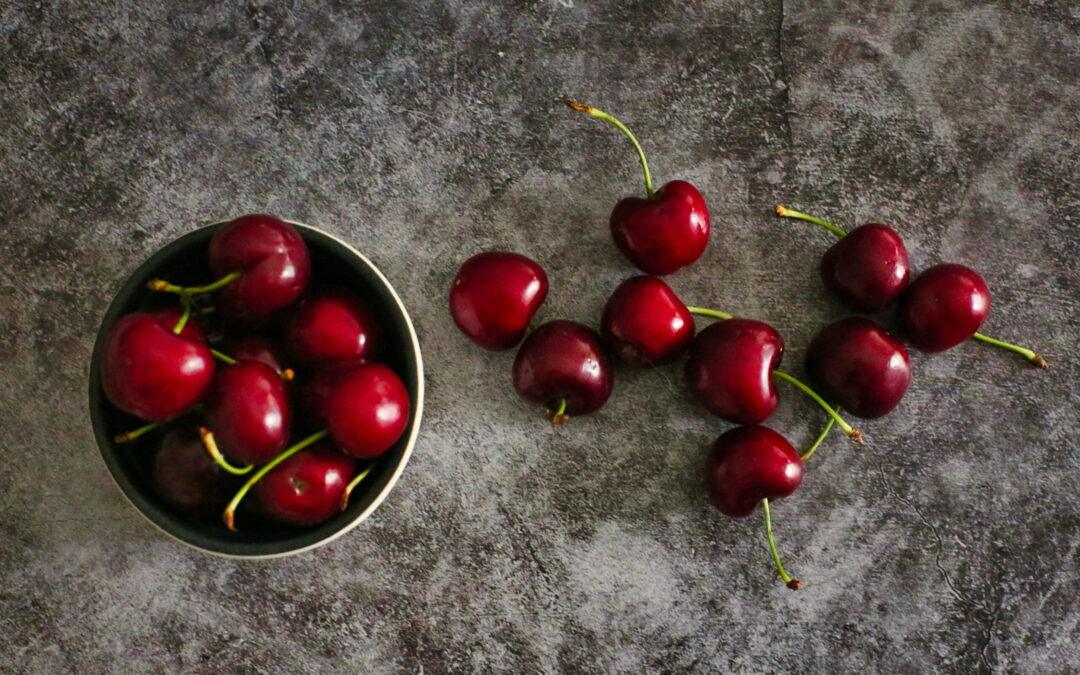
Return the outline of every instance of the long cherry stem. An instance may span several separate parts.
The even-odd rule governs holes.
[[[849,437],[858,444],[863,444],[864,442],[861,432],[857,429],[850,426],[824,399],[808,386],[793,376],[786,372],[775,368],[772,373],[777,377],[788,382],[800,390],[811,398],[821,406],[830,417],[836,421]]]
[[[733,319],[733,315],[722,311],[699,307],[691,306],[687,306],[688,311],[693,314],[724,320]]]
[[[123,444],[132,442],[144,434],[159,427],[159,423],[150,423],[133,430],[117,434],[114,438],[114,441],[119,444]]]
[[[790,218],[802,220],[816,224],[828,230],[838,237],[843,237],[847,234],[845,230],[830,222],[786,207],[778,203],[774,208],[776,215],[781,218]]]
[[[328,430],[322,430],[309,436],[288,448],[264,465],[242,486],[229,503],[223,513],[223,520],[229,530],[236,531],[234,521],[236,508],[244,497],[257,482],[278,465],[296,453],[327,436]]]
[[[184,311],[174,327],[172,332],[176,335],[180,335],[188,322],[192,314],[192,304],[189,297],[185,296],[181,296],[181,303]]]
[[[355,487],[367,477],[375,465],[371,464],[360,473],[346,486],[341,499],[340,507],[342,511],[346,510],[347,508],[350,496]]]
[[[568,402],[565,397],[560,399],[557,408],[553,411],[549,410],[549,419],[552,424],[556,426],[562,425],[570,419],[566,412]]]
[[[1040,368],[1046,369],[1050,366],[1045,359],[1039,354],[1029,349],[1010,343],[976,332],[972,337],[976,340],[1014,352],[1022,356]]]
[[[815,441],[805,452],[800,455],[800,460],[804,463],[810,459],[830,432],[835,423],[835,419],[830,417],[827,423]],[[837,405],[836,409],[839,414],[841,409]]]
[[[154,279],[147,283],[147,287],[151,290],[161,292],[168,292],[188,296],[213,292],[223,287],[242,275],[240,271],[234,271],[212,283],[203,286],[183,287],[173,284],[161,279]]]
[[[238,362],[235,359],[219,351],[211,348],[210,350],[212,355],[217,359],[228,365],[234,365]]]
[[[771,556],[775,566],[783,582],[792,590],[797,590],[801,588],[801,581],[790,576],[784,567],[778,551],[773,533],[770,508],[768,499],[762,499],[761,502],[763,510],[767,537]]]
[[[214,460],[217,465],[227,472],[236,475],[245,475],[251,471],[255,466],[249,465],[242,467],[237,467],[229,463],[220,451],[217,445],[213,433],[205,427],[199,426],[199,434],[203,444],[208,453]]]
[[[594,118],[603,120],[616,126],[631,142],[639,158],[643,174],[647,195],[651,198],[654,194],[654,189],[652,179],[644,150],[630,129],[615,117],[601,110],[570,99],[565,99],[564,103],[573,110],[585,113]]]

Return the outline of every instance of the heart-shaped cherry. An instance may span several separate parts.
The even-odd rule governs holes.
[[[643,275],[627,279],[617,287],[605,305],[601,322],[601,332],[610,348],[631,366],[650,367],[670,362],[683,352],[694,336],[695,324],[692,314],[667,284],[657,277]]]
[[[151,473],[154,490],[165,502],[178,509],[204,517],[219,513],[235,486],[235,480],[222,470],[206,452],[198,436],[189,428],[172,428],[162,439],[160,448],[154,458]]]
[[[892,411],[899,403],[906,391],[910,380],[910,368],[908,351],[901,342],[872,320],[859,317],[850,317],[826,326],[811,342],[806,355],[806,369],[811,380],[825,397],[855,416],[866,418],[880,417]]]
[[[472,341],[485,349],[499,351],[512,348],[522,340],[534,315],[547,298],[548,280],[543,268],[533,260],[513,252],[491,251],[478,254],[468,259],[460,268],[450,289],[449,304],[452,317],[459,329]]]
[[[767,535],[774,563],[783,581],[792,589],[798,589],[801,584],[787,573],[782,564],[773,538],[769,500],[782,498],[791,494],[799,487],[803,474],[803,465],[797,452],[783,436],[768,428],[759,426],[741,426],[729,430],[716,439],[711,448],[707,460],[705,481],[710,500],[720,512],[733,517],[746,517],[761,503],[765,514]]]
[[[636,138],[627,127],[610,114],[576,101],[566,100],[566,104],[573,109],[613,124],[629,139],[638,155],[644,178],[647,198],[627,197],[617,203],[610,217],[611,232],[617,247],[633,264],[646,273],[657,275],[667,275],[697,260],[707,247],[710,233],[710,217],[704,198],[691,183],[679,180],[671,181],[655,191],[644,151]]]
[[[341,291],[323,291],[303,300],[287,320],[285,331],[285,343],[290,353],[299,363],[316,364],[365,358],[369,359],[377,355],[382,341],[381,329],[375,314],[365,301],[353,294]]]
[[[292,425],[292,414],[285,385],[281,377],[274,369],[262,362],[246,361],[219,370],[207,399],[206,422],[221,452],[233,461],[253,465],[265,464],[280,453],[287,445]]]
[[[803,220],[819,225],[841,238],[823,254],[820,270],[824,285],[848,307],[858,312],[876,312],[885,308],[903,292],[908,283],[910,274],[908,256],[903,240],[895,230],[883,224],[871,223],[860,226],[849,232],[825,220],[776,204],[775,211],[778,216]]]
[[[138,312],[126,315],[112,327],[103,344],[101,367],[101,377],[104,393],[111,403],[121,410],[145,420],[159,422],[172,419],[187,411],[201,399],[209,387],[215,372],[214,358],[197,323],[183,318],[180,311],[172,309]],[[179,324],[181,328],[178,334],[173,331]]]
[[[587,325],[565,320],[555,320],[543,324],[527,337],[519,349],[513,365],[513,381],[515,389],[523,399],[546,406],[552,424],[562,424],[572,416],[588,414],[600,409],[611,395],[614,378],[614,370],[609,356],[598,333]]]
[[[288,525],[307,526],[323,522],[339,512],[346,488],[355,475],[354,461],[341,453],[325,440],[289,457],[262,478],[253,489],[263,512],[272,519]]]

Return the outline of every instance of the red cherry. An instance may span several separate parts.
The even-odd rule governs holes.
[[[321,417],[325,422],[330,436],[341,450],[350,456],[362,459],[378,457],[392,447],[402,435],[409,421],[410,403],[408,392],[401,380],[390,368],[378,363],[366,362],[345,370],[332,378],[332,384],[322,403]]]
[[[526,400],[546,405],[554,423],[562,423],[567,417],[591,413],[602,407],[609,397],[613,387],[614,373],[611,361],[599,335],[590,327],[571,321],[557,320],[543,324],[527,337],[519,349],[513,365],[513,380],[516,391]]]
[[[326,425],[324,416],[326,398],[333,389],[336,377],[342,373],[364,363],[363,358],[358,360],[335,362],[324,365],[311,376],[304,384],[299,404],[305,419],[315,426],[321,427]]]
[[[157,422],[173,419],[189,409],[202,398],[213,378],[215,367],[213,356],[197,323],[189,319],[179,335],[172,333],[182,314],[177,309],[128,314],[113,325],[103,345],[101,375],[104,394],[117,408],[142,419]]]
[[[694,336],[695,322],[690,312],[668,285],[657,277],[643,275],[628,279],[617,287],[605,306],[601,322],[601,332],[610,348],[632,366],[650,367],[670,362],[683,352]]]
[[[806,366],[808,375],[825,397],[854,415],[865,418],[880,417],[892,411],[899,403],[906,391],[910,380],[910,363],[907,349],[895,338],[874,321],[859,317],[850,317],[836,322],[823,329],[812,341],[807,351]]]
[[[226,339],[219,348],[222,352],[238,362],[259,362],[271,367],[275,372],[282,373],[287,370],[284,366],[286,361],[283,357],[281,348],[274,342],[267,338],[255,335]]]
[[[706,485],[711,502],[720,512],[733,517],[744,517],[750,514],[763,499],[776,499],[790,495],[799,487],[803,474],[803,466],[797,452],[783,436],[768,428],[759,426],[742,426],[731,429],[720,436],[711,447],[706,467]]]
[[[313,525],[327,520],[338,513],[346,487],[355,474],[354,462],[335,449],[330,443],[322,442],[297,452],[267,473],[253,488],[264,514],[281,523],[300,526]]]
[[[375,314],[369,306],[358,296],[340,291],[325,291],[304,300],[289,317],[285,331],[285,342],[290,353],[299,363],[314,364],[351,360],[361,358],[371,358],[377,354],[382,342],[381,329]]]
[[[287,447],[292,425],[292,415],[285,385],[278,373],[272,367],[260,362],[242,362],[219,370],[207,400],[207,426],[213,434],[219,448],[229,459],[246,464],[265,464]]]
[[[670,274],[696,261],[707,247],[710,233],[710,218],[704,198],[693,185],[686,181],[677,180],[666,183],[649,198],[627,197],[617,203],[610,217],[610,228],[616,245],[626,258],[644,272],[656,275]]]
[[[784,347],[783,339],[774,328],[760,321],[735,318],[714,323],[702,330],[690,345],[689,357],[685,367],[686,381],[695,398],[713,414],[737,424],[754,424],[764,421],[772,414],[778,403],[778,397],[772,377],[773,371],[781,363]]]
[[[881,224],[865,224],[852,230],[826,251],[821,261],[821,276],[826,287],[851,309],[861,312],[876,312],[882,310],[900,295],[907,286],[910,274],[907,251],[902,239],[892,228]]]
[[[913,346],[925,352],[934,353],[946,350],[972,337],[982,325],[990,311],[991,302],[989,290],[981,276],[969,268],[956,264],[940,264],[926,270],[916,277],[902,296],[900,304],[900,317],[905,335]]]
[[[228,500],[236,481],[223,471],[206,452],[197,434],[191,429],[172,429],[163,437],[160,448],[154,458],[151,475],[155,492],[167,503],[181,510],[201,516],[211,516],[220,511]]]
[[[308,249],[302,237],[293,226],[272,215],[254,214],[241,217],[220,226],[212,237],[209,250],[209,261],[214,274],[221,277],[237,272],[239,276],[221,288],[217,304],[219,312],[240,323],[262,323],[295,301],[306,289],[310,273],[310,263]]]
[[[544,302],[548,292],[548,279],[542,267],[527,257],[511,252],[492,251],[478,254],[467,260],[460,268],[451,288],[449,302],[451,314],[458,328],[471,340],[483,348],[494,351],[510,349],[521,341],[535,313]]]

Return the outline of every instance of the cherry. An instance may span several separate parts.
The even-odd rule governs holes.
[[[246,361],[220,370],[208,395],[206,417],[207,425],[223,454],[235,461],[254,465],[263,464],[272,459],[286,447],[292,427],[292,414],[285,385],[277,372],[263,362]]]
[[[262,363],[270,367],[286,381],[292,380],[295,374],[290,368],[285,368],[281,348],[274,342],[267,338],[255,335],[244,336],[226,339],[221,346],[221,352],[229,356],[236,362],[257,362]]]
[[[806,369],[811,380],[824,396],[855,416],[866,418],[882,417],[897,406],[907,390],[911,375],[908,352],[901,342],[872,320],[859,317],[850,317],[836,322],[823,329],[811,342],[806,355]]]
[[[616,245],[626,258],[644,272],[656,275],[667,275],[697,260],[707,247],[710,233],[710,217],[705,201],[700,192],[689,182],[679,180],[671,181],[655,191],[644,151],[632,132],[616,118],[607,113],[576,101],[566,100],[566,104],[573,109],[613,124],[629,139],[638,155],[644,178],[647,198],[627,197],[617,203],[610,217],[610,227]]]
[[[410,401],[406,388],[394,371],[382,364],[365,362],[346,369],[333,377],[331,389],[323,400],[322,417],[325,421],[330,436],[341,450],[352,457],[367,459],[378,457],[391,448],[402,435],[409,421]]]
[[[282,523],[299,526],[312,525],[325,521],[338,512],[347,486],[353,478],[355,471],[354,461],[338,451],[326,441],[316,444],[289,457],[268,473],[253,488],[263,513],[271,518]]]
[[[190,429],[173,428],[165,435],[153,462],[151,476],[155,492],[167,503],[181,510],[201,516],[209,516],[220,510],[227,501],[233,486],[233,481],[228,474],[222,471],[204,449],[197,435]]]
[[[908,255],[902,239],[896,231],[886,225],[874,223],[866,224],[847,232],[835,225],[819,218],[777,205],[774,210],[779,217],[795,218],[820,225],[841,238],[822,256],[821,275],[825,286],[848,307],[858,312],[876,312],[885,308],[905,290],[910,276]]]
[[[488,350],[499,351],[512,348],[522,340],[533,316],[546,299],[548,291],[548,282],[546,274],[541,266],[527,257],[512,252],[492,251],[478,254],[468,259],[460,268],[451,287],[449,302],[452,317],[460,330],[473,342]]]
[[[695,324],[692,314],[667,284],[657,277],[641,275],[626,280],[617,287],[605,306],[601,321],[601,332],[610,348],[631,366],[650,367],[670,362],[683,352],[694,336]]]
[[[377,354],[382,342],[381,329],[375,314],[363,300],[354,294],[338,291],[325,291],[305,299],[288,318],[285,329],[285,343],[292,357],[301,363],[314,364],[368,358]]]
[[[613,387],[614,373],[611,361],[599,335],[590,327],[572,321],[557,320],[544,323],[525,339],[518,351],[513,366],[513,383],[518,394],[526,400],[546,405],[552,423],[561,424],[573,416],[591,413],[602,407],[609,397]]]
[[[172,419],[187,411],[201,399],[211,383],[215,370],[214,358],[197,323],[189,320],[178,310],[167,309],[127,314],[113,326],[105,340],[102,354],[101,377],[104,394],[116,408],[145,420],[159,422]]]
[[[917,276],[901,300],[900,317],[904,331],[911,344],[922,351],[932,353],[944,351],[974,336],[989,314],[991,301],[988,287],[980,275],[969,268],[956,264],[940,264],[926,270]]]

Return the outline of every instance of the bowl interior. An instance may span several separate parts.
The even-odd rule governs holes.
[[[158,277],[183,285],[203,284],[213,279],[206,257],[215,224],[182,236],[157,252],[125,281],[107,311],[99,329],[90,372],[90,412],[96,438],[107,467],[128,499],[159,528],[188,544],[213,553],[235,556],[258,557],[297,552],[325,542],[362,520],[384,498],[407,461],[414,440],[422,404],[422,368],[418,344],[407,314],[387,282],[369,262],[339,241],[314,228],[294,222],[309,247],[312,264],[312,288],[332,287],[352,291],[366,300],[378,316],[384,333],[384,348],[379,360],[396,370],[410,393],[410,421],[399,442],[375,462],[371,473],[353,491],[348,508],[325,523],[307,528],[291,528],[262,518],[250,493],[236,514],[238,532],[230,532],[219,519],[200,519],[173,508],[156,496],[150,477],[153,458],[162,437],[161,431],[152,432],[128,444],[115,444],[115,434],[141,426],[141,421],[114,408],[104,396],[100,382],[100,354],[105,336],[114,323],[127,313],[160,306],[178,306],[175,295],[147,291],[146,282]],[[298,379],[290,385],[294,408],[307,372],[296,367]],[[199,413],[194,410],[172,423],[197,426]],[[293,435],[296,440],[318,429],[304,427],[298,418]],[[282,321],[262,333],[276,339]],[[206,326],[208,334],[213,332],[212,324]],[[358,461],[358,469],[367,465]]]

